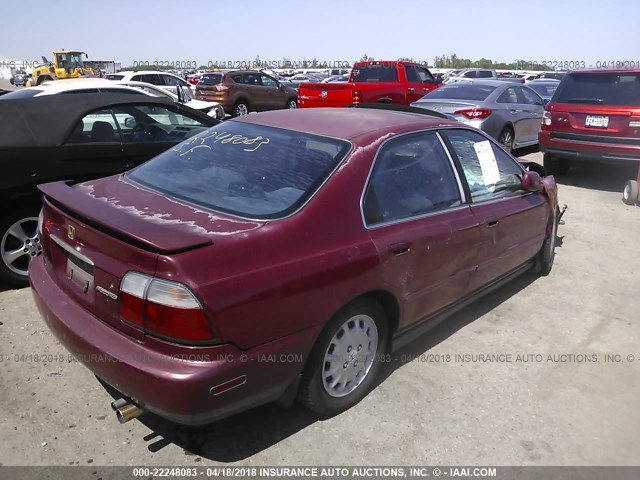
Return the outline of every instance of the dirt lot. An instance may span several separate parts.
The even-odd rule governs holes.
[[[249,465],[382,465],[389,464],[472,465],[627,465],[640,463],[640,445],[637,440],[640,423],[640,339],[638,281],[640,270],[637,242],[640,237],[640,208],[623,205],[620,192],[625,180],[634,176],[627,168],[580,168],[559,179],[561,202],[569,204],[553,271],[549,277],[526,276],[473,305],[396,355],[381,384],[358,406],[334,418],[322,421],[299,406],[287,411],[269,405],[204,428],[183,428],[149,415],[120,426],[109,406],[112,397],[85,367],[67,358],[67,352],[58,344],[39,317],[28,289],[0,291],[0,465],[199,465],[234,462]],[[503,354],[499,362],[480,361],[478,354]],[[540,161],[540,153],[528,153],[528,157]]]

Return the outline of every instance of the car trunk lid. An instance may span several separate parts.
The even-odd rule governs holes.
[[[259,222],[245,221],[204,211],[135,185],[118,176],[71,186],[61,181],[39,186],[45,197],[43,240],[45,259],[53,268],[53,276],[62,289],[96,317],[135,338],[143,341],[144,333],[140,328],[121,319],[118,302],[121,278],[130,270],[154,276],[159,254],[171,255],[215,244],[217,237],[243,233],[261,226]]]
[[[548,108],[555,137],[563,138],[570,134],[568,139],[592,141],[591,136],[601,141],[607,137],[619,137],[637,141],[640,130],[640,72],[623,71],[573,72],[567,75],[560,84]]]
[[[567,103],[563,104],[554,103],[548,107],[555,132],[571,132],[578,135],[592,136],[633,137],[637,138],[640,131],[640,108],[631,106],[626,108],[622,107],[613,107],[604,105]]]

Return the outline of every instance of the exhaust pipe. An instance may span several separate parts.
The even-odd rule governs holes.
[[[126,399],[122,398],[118,399],[118,400],[111,402],[111,407],[113,411],[115,411],[119,408],[123,407],[128,404],[128,401]]]
[[[142,415],[147,411],[133,404],[127,404],[120,407],[115,410],[117,418],[120,424],[123,424]]]

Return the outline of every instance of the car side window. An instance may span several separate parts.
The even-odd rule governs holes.
[[[543,101],[541,97],[536,93],[532,90],[526,87],[521,87],[520,90],[523,95],[524,103],[534,105],[543,105]]]
[[[363,202],[363,213],[367,225],[373,225],[400,220],[435,212],[451,207],[461,205],[461,199],[457,181],[450,161],[436,134],[430,133],[423,133],[403,137],[384,145],[377,155]]]
[[[114,115],[111,109],[103,110],[92,112],[84,116],[76,126],[70,135],[66,143],[67,144],[98,143],[121,143],[121,138]]]
[[[465,130],[450,130],[445,133],[462,167],[471,195],[472,202],[475,203],[511,195],[515,192],[521,192],[521,177],[524,172],[523,168],[500,147],[479,133]]]
[[[477,77],[480,78],[492,78],[493,76],[492,72],[488,70],[481,70],[477,72]]]
[[[515,104],[520,103],[516,90],[512,87],[505,90],[497,99],[497,103],[513,103]]]
[[[405,69],[407,80],[410,83],[419,83],[421,82],[420,78],[416,69],[413,65],[405,65]]]
[[[180,80],[177,78],[170,75],[162,75],[163,84],[166,86],[176,86],[180,84]]]
[[[476,78],[477,76],[477,72],[475,71],[466,71],[462,76],[462,77],[467,78]]]
[[[248,74],[244,74],[244,83],[250,85],[258,86],[262,86],[262,83],[258,74],[250,73],[246,73]]]
[[[419,67],[415,67],[415,69],[418,75],[420,83],[431,83],[435,82],[435,80],[433,76],[427,69]]]
[[[177,142],[188,138],[210,127],[199,121],[172,109],[158,105],[122,105],[113,109],[118,126],[125,143],[162,141],[163,142]]]
[[[273,87],[277,87],[277,81],[268,75],[262,74],[259,76],[261,77],[262,85],[264,86]]]

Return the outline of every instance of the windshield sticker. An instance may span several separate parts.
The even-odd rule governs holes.
[[[216,132],[205,136],[196,135],[189,140],[181,144],[175,146],[172,150],[179,153],[181,157],[187,155],[201,148],[211,149],[211,144],[216,143],[228,145],[250,146],[250,148],[242,148],[246,152],[254,152],[262,146],[270,143],[269,138],[261,136],[250,138],[240,134],[233,134],[226,132]]]
[[[480,164],[485,185],[494,185],[500,181],[500,175],[495,155],[492,148],[491,144],[488,140],[486,141],[478,142],[474,144],[474,149]]]

